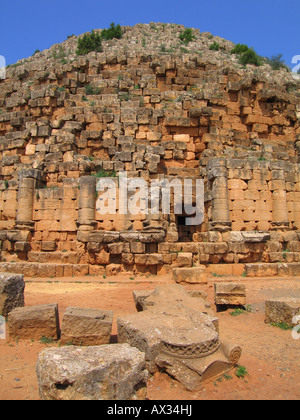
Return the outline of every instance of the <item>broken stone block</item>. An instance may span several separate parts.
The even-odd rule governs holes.
[[[218,329],[218,321],[206,302],[199,296],[193,298],[185,292],[182,286],[176,285],[159,286],[152,292],[142,291],[134,294],[137,300],[142,307],[143,312],[122,317],[118,321],[118,342],[127,342],[144,352],[146,356],[146,367],[152,374],[159,368],[164,370],[179,381],[189,390],[198,390],[204,380],[219,376],[228,371],[234,364],[238,363],[241,354],[241,350],[238,346],[222,345],[219,338]]]
[[[199,388],[203,380],[218,376],[229,370],[232,365],[238,363],[242,350],[237,346],[231,346],[227,344],[224,349],[220,342],[218,330],[218,321],[214,314],[209,308],[209,304],[197,294],[195,298],[187,294],[180,285],[165,285],[157,288],[152,292],[141,291],[135,293],[135,299],[143,311],[139,313],[125,316],[118,320],[118,341],[129,343],[145,353],[147,369],[153,374],[158,368],[163,369],[182,383],[187,389],[194,390]]]
[[[67,308],[62,321],[61,336],[61,343],[64,344],[72,343],[74,345],[94,346],[99,345],[110,344],[113,316],[113,311],[104,311],[96,309],[87,309],[71,307]]]
[[[206,270],[205,266],[198,266],[200,267],[184,268],[179,268],[173,269],[173,276],[176,283],[191,283],[196,284],[207,283],[207,277]]]
[[[22,274],[6,273],[0,273],[0,313],[3,317],[7,317],[8,315],[13,309],[24,306],[24,294],[25,286],[24,277]]]
[[[286,324],[292,328],[295,324],[293,324],[293,317],[300,315],[300,298],[279,298],[275,299],[269,300],[265,302],[265,322],[269,324],[274,322],[275,324],[282,323]]]
[[[245,285],[241,284],[233,283],[215,283],[215,303],[218,307],[218,305],[223,305],[246,306],[246,289]]]
[[[177,263],[178,267],[192,267],[193,261],[193,254],[189,252],[182,252],[178,254],[177,259]]]
[[[136,308],[138,312],[143,311],[144,309],[144,303],[145,299],[149,297],[154,291],[155,290],[141,290],[137,291],[133,291],[133,296]]]
[[[122,400],[145,399],[147,374],[145,367],[145,354],[127,344],[114,344],[112,345],[96,346],[84,348],[80,347],[49,348],[40,353],[36,368],[40,395],[43,400]]]
[[[146,311],[136,314],[124,316],[118,320],[118,341],[121,343],[128,343],[136,347],[146,355],[146,362],[147,368],[151,373],[155,373],[157,369],[156,359],[163,349],[170,347],[170,342],[166,338],[173,332],[175,336],[186,338],[186,346],[178,346],[183,348],[181,354],[189,353],[189,344],[192,348],[195,340],[199,339],[199,345],[201,348],[201,341],[200,337],[201,333],[206,328],[210,331],[214,332],[214,337],[208,345],[213,347],[212,343],[215,339],[215,349],[219,347],[218,339],[218,335],[211,321],[210,317],[199,312],[193,312],[193,315],[190,319],[186,310],[182,310],[179,315],[171,311],[163,310],[163,312],[155,312],[146,310]]]
[[[205,311],[208,308],[210,308],[210,303],[206,302],[207,294],[206,292],[199,290],[191,290],[185,291],[182,286],[178,286],[178,293],[184,294],[185,299],[182,299],[181,295],[181,302],[187,305],[192,308],[195,308],[196,310],[200,310],[199,305],[201,305],[201,310]],[[145,310],[152,303],[148,303],[151,302],[151,296],[155,296],[155,290],[140,290],[136,291],[133,291],[133,296],[136,308],[138,312]],[[192,300],[189,298],[200,299],[200,301]],[[149,302],[145,300],[149,298]],[[212,315],[212,312],[209,313]],[[174,293],[172,290],[172,294]]]
[[[8,319],[9,339],[16,338],[27,340],[28,339],[39,340],[43,337],[47,337],[49,339],[57,340],[60,334],[58,308],[58,304],[49,304],[47,305],[42,305],[19,308],[15,309],[9,313]]]

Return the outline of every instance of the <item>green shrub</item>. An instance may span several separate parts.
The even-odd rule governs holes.
[[[219,51],[220,49],[220,44],[216,42],[214,42],[214,43],[210,45],[209,49],[212,51]]]
[[[235,54],[239,56],[239,60],[241,64],[245,66],[248,64],[252,64],[258,66],[260,66],[262,63],[261,57],[255,52],[253,48],[249,48],[246,44],[237,44],[233,50],[232,49],[231,54]]]
[[[238,367],[235,373],[238,378],[244,378],[247,374],[248,376],[248,372],[246,368],[247,367],[242,366],[238,366]]]
[[[86,95],[99,95],[101,93],[101,89],[98,87],[94,87],[89,84],[85,86],[85,89]]]
[[[248,49],[249,51],[249,47],[245,44],[237,44],[233,50],[232,49],[231,54],[235,54],[239,55],[247,51]]]
[[[113,178],[117,177],[117,173],[114,171],[110,171],[102,169],[94,175],[92,176],[95,176],[97,178],[105,178],[110,177],[108,178]]]
[[[282,54],[277,54],[279,55],[273,56],[270,58],[266,58],[266,62],[271,66],[273,70],[279,70],[283,68],[289,71],[290,71],[290,69],[286,64],[284,60],[282,60]]]
[[[187,44],[195,39],[195,36],[193,34],[192,28],[187,28],[179,35],[179,39],[184,43]]]
[[[77,55],[84,55],[94,51],[97,52],[102,52],[102,43],[101,39],[102,39],[100,34],[95,32],[92,29],[92,33],[84,34],[83,37],[78,39]]]
[[[64,59],[66,56],[67,55],[63,47],[64,46],[60,46],[57,50],[56,48],[52,54],[52,57],[55,59]]]
[[[258,66],[259,66],[262,64],[262,60],[261,59],[253,49],[249,49],[240,55],[240,63],[244,65],[245,66],[248,64],[252,64]]]
[[[123,34],[122,31],[122,29],[120,25],[115,26],[114,22],[113,24],[112,22],[109,29],[103,29],[101,33],[101,35],[102,39],[109,40],[111,40],[115,38],[117,39],[121,39]]]

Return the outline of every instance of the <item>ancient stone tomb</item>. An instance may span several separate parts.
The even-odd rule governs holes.
[[[28,276],[52,277],[104,274],[109,275],[124,271],[160,273],[176,268],[204,265],[215,274],[288,275],[298,273],[300,250],[298,233],[300,220],[299,145],[299,99],[297,82],[284,70],[275,72],[268,66],[241,68],[230,52],[233,44],[223,39],[221,52],[210,52],[208,36],[195,31],[194,48],[180,55],[178,46],[170,53],[162,53],[157,42],[158,35],[170,43],[176,41],[182,28],[169,25],[157,25],[158,34],[148,25],[124,28],[124,38],[106,45],[103,53],[91,53],[82,57],[76,56],[74,40],[66,41],[71,55],[65,65],[53,58],[52,50],[23,61],[8,69],[6,79],[0,81],[0,221],[1,271],[20,272]],[[157,197],[160,203],[157,212],[123,213],[119,192],[126,175],[128,179],[144,181],[141,193],[141,209],[146,210]],[[106,201],[97,186],[106,177],[115,187],[114,211],[103,215],[99,209]],[[170,191],[170,211],[165,213],[161,207],[161,199],[166,197],[166,189],[149,188],[153,181],[174,184]],[[196,225],[189,225],[190,213],[201,197],[202,214]],[[191,182],[192,188],[185,204],[176,184],[186,182]],[[148,34],[149,45],[146,52],[141,46],[144,32]],[[197,191],[196,182],[202,180],[204,192]],[[134,195],[134,187],[128,194],[128,200]],[[147,187],[150,194],[143,195]]]

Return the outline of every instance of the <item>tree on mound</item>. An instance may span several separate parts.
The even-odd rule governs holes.
[[[262,65],[262,61],[261,57],[257,54],[253,48],[249,48],[247,45],[243,44],[237,44],[233,50],[232,48],[231,54],[236,54],[239,58],[240,63],[244,65],[245,66],[248,64],[252,64],[258,66]]]
[[[83,37],[78,39],[77,55],[83,55],[87,54],[91,52],[102,52],[102,40],[121,39],[123,35],[122,29],[120,25],[116,25],[113,23],[111,23],[110,28],[102,30],[101,35],[93,30],[89,33],[84,34]]]
[[[92,30],[92,31],[93,32],[84,34],[83,37],[78,40],[77,55],[84,55],[94,51],[97,52],[102,52],[102,39],[100,34]]]
[[[123,34],[122,31],[122,29],[120,25],[115,26],[115,24],[113,23],[111,23],[110,28],[102,30],[101,35],[102,39],[109,40],[116,38],[117,39],[121,39]]]

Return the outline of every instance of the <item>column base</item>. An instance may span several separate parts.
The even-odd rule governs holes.
[[[208,223],[210,224],[210,229],[208,230],[222,232],[227,232],[232,230],[232,224],[229,220],[228,222],[222,221],[216,221]]]
[[[290,223],[291,222],[285,221],[281,221],[279,222],[273,222],[271,223],[272,227],[272,230],[282,230],[286,231],[291,230]]]
[[[97,226],[97,221],[93,220],[94,221],[76,221],[77,226],[79,231],[94,231],[95,229],[96,224]]]
[[[15,228],[19,230],[23,230],[34,231],[35,229],[35,222],[31,221],[16,221]]]

